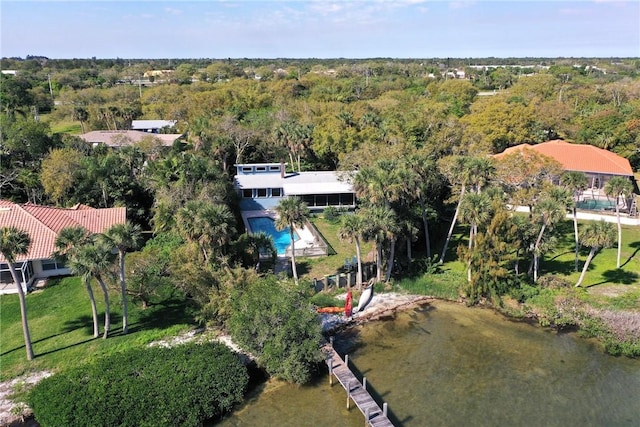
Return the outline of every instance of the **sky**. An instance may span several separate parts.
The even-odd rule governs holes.
[[[62,1],[0,0],[0,57],[44,56],[52,58],[363,58],[584,57],[640,57],[640,1],[592,0],[573,1],[557,0],[510,1],[378,0],[255,0],[165,1]]]

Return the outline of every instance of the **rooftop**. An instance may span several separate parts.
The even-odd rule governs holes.
[[[173,127],[177,124],[175,120],[132,120],[132,124],[131,126],[132,130],[161,129],[165,127]]]
[[[16,204],[6,200],[0,200],[0,225],[5,226],[14,226],[29,233],[32,242],[27,255],[17,257],[17,261],[36,259],[49,259],[54,250],[57,233],[65,227],[82,226],[92,233],[100,233],[112,226],[126,222],[126,207],[117,208],[95,209],[85,205],[77,205],[71,208],[60,208],[37,205],[29,203],[25,204]],[[5,258],[0,255],[0,262],[6,262]]]
[[[264,173],[241,175],[236,175],[234,179],[234,183],[237,189],[260,188],[283,188],[285,195],[328,194],[349,193],[353,192],[352,186],[348,180],[342,178],[338,172],[328,171],[315,171],[313,172],[287,173],[283,179],[279,173]]]
[[[104,144],[113,147],[119,147],[138,143],[144,139],[149,137],[160,140],[163,146],[172,146],[174,142],[182,136],[182,134],[158,134],[145,132],[134,130],[117,130],[113,131],[107,130],[99,130],[97,131],[93,131],[80,135],[80,138],[92,144]]]
[[[633,171],[629,162],[627,159],[609,151],[591,145],[570,143],[562,140],[553,140],[535,145],[527,144],[522,144],[508,148],[501,153],[494,156],[497,158],[524,150],[532,150],[540,154],[553,158],[561,164],[564,170],[571,171],[579,171],[587,173],[598,173],[612,175],[633,176]]]

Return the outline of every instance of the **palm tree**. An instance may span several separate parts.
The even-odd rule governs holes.
[[[74,255],[69,258],[66,264],[73,274],[80,276],[81,279],[87,290],[89,296],[91,307],[93,322],[93,337],[96,338],[99,336],[99,330],[97,306],[96,303],[95,298],[91,284],[92,275],[90,269],[85,264],[81,255],[82,251],[78,249],[74,254]]]
[[[105,317],[103,338],[107,338],[110,328],[110,305],[108,291],[104,279],[105,272],[107,272],[112,264],[114,258],[110,247],[97,239],[92,238],[90,242],[75,248],[72,255],[69,260],[69,268],[76,274],[80,275],[86,285],[92,301],[92,309],[94,312],[94,318],[98,316],[90,284],[91,278],[95,278],[104,293],[105,307]],[[94,324],[94,337],[98,337],[98,331]]]
[[[338,235],[341,240],[343,240],[355,243],[357,262],[357,269],[356,282],[359,290],[362,286],[362,270],[361,247],[361,243],[365,229],[364,219],[360,214],[356,213],[350,215],[344,215],[342,218],[342,223],[338,231]]]
[[[111,227],[102,235],[107,244],[111,245],[117,248],[118,252],[119,268],[119,276],[121,288],[121,292],[123,316],[123,333],[128,334],[128,318],[127,291],[125,277],[125,255],[127,250],[138,249],[142,242],[141,229],[139,225],[129,222],[122,224],[116,224]]]
[[[197,243],[204,256],[205,261],[209,261],[211,255],[215,252],[222,254],[231,237],[236,233],[235,227],[233,225],[235,219],[233,215],[226,205],[209,203],[201,200],[193,200],[186,203],[183,207],[179,209],[176,216],[179,229],[183,236],[189,241]]]
[[[26,255],[31,244],[31,239],[28,233],[15,227],[14,226],[0,228],[0,252],[6,260],[19,295],[21,314],[21,318],[27,358],[30,362],[34,357],[28,325],[26,302],[25,295],[17,275],[14,264],[16,260],[16,257]]]
[[[210,131],[211,127],[208,118],[203,116],[198,116],[189,123],[188,138],[193,142],[194,150],[197,151],[204,149],[206,149],[209,144],[211,138]]]
[[[627,196],[632,192],[633,188],[631,182],[628,178],[620,176],[616,176],[607,181],[604,187],[605,194],[610,197],[615,197],[615,207],[617,219],[618,237],[617,259],[616,268],[620,268],[621,262],[621,251],[622,231],[620,217],[620,206],[619,199]]]
[[[79,121],[81,125],[81,129],[83,134],[85,133],[85,129],[84,124],[88,119],[89,117],[89,113],[84,107],[78,106],[74,108],[73,113],[73,118]]]
[[[87,229],[81,226],[77,226],[73,227],[66,227],[59,231],[54,243],[56,249],[52,255],[57,260],[64,264],[73,254],[75,248],[87,242],[90,235]]]
[[[91,275],[86,273],[82,265],[76,261],[76,253],[78,248],[88,243],[90,239],[90,233],[83,227],[78,226],[74,227],[66,227],[61,230],[56,237],[55,244],[56,249],[52,255],[57,260],[64,264],[75,274],[80,276],[87,290],[89,296],[92,312],[94,337],[98,337],[99,331],[97,308],[92,288],[90,283]]]
[[[278,230],[282,230],[289,226],[291,245],[291,258],[292,270],[295,282],[298,283],[298,278],[295,260],[295,247],[294,230],[296,226],[303,227],[306,220],[309,214],[309,210],[306,204],[300,198],[294,197],[287,197],[282,199],[276,207],[275,210],[278,215],[275,225]]]
[[[277,254],[277,250],[273,241],[273,237],[266,233],[261,231],[261,232],[249,234],[243,234],[235,243],[245,250],[251,258],[252,265],[255,266],[256,272],[259,272],[259,263],[261,258],[261,254],[267,253],[274,263],[276,260]]]
[[[534,215],[541,224],[539,232],[533,247],[533,279],[535,283],[538,277],[539,269],[539,260],[542,249],[543,236],[546,230],[553,228],[553,226],[565,217],[566,213],[566,206],[559,200],[549,195],[547,195],[536,204],[534,208]]]
[[[420,207],[420,211],[423,224],[427,258],[431,259],[431,248],[429,230],[429,217],[433,215],[434,211],[430,204],[429,200],[436,197],[440,192],[440,188],[442,183],[440,175],[433,160],[432,161],[429,154],[420,153],[410,157],[408,162],[409,174],[408,173],[407,187],[412,189],[408,195],[412,196],[413,200],[417,201]]]
[[[575,249],[575,271],[578,271],[579,267],[579,249],[580,245],[579,240],[577,213],[577,203],[582,193],[588,186],[588,180],[586,176],[583,172],[575,171],[566,171],[561,178],[561,183],[566,189],[570,191],[573,196],[573,201],[572,210],[574,227]]]
[[[364,217],[364,221],[366,225],[364,235],[366,240],[374,240],[376,248],[376,279],[379,283],[382,279],[383,251],[383,242],[388,239],[392,241],[392,251],[396,232],[396,217],[394,211],[391,209],[379,206],[374,206],[362,210]],[[390,259],[388,265],[388,272],[391,271],[393,259],[392,258],[392,253],[390,253]]]
[[[439,262],[442,264],[455,227],[461,204],[468,185],[478,193],[480,193],[483,186],[489,182],[494,172],[494,168],[489,160],[484,158],[478,158],[457,156],[449,159],[443,163],[444,173],[450,182],[460,186],[460,191],[456,208],[440,257]]]
[[[601,220],[602,221],[589,223],[584,229],[580,238],[582,244],[591,248],[582,270],[581,274],[578,281],[574,287],[578,287],[582,284],[585,274],[588,269],[590,263],[597,252],[602,248],[611,247],[615,241],[615,231],[612,224]]]
[[[469,251],[473,250],[475,241],[474,240],[478,232],[478,225],[487,222],[490,216],[490,199],[486,194],[480,193],[468,193],[461,202],[460,209],[460,215],[462,219],[470,224],[468,247]],[[469,262],[467,271],[468,281],[471,282],[471,263]]]
[[[205,230],[205,242],[212,248],[212,252],[218,252],[218,254],[224,254],[225,250],[231,239],[237,233],[234,225],[235,219],[229,208],[224,204],[207,204],[201,213],[204,223],[208,226]]]

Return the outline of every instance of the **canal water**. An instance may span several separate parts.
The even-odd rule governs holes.
[[[606,356],[595,342],[580,338],[571,333],[558,333],[524,323],[514,322],[490,310],[468,308],[454,303],[436,302],[415,310],[399,313],[394,320],[368,323],[336,339],[336,347],[342,353],[348,352],[350,360],[367,380],[380,400],[388,403],[392,421],[398,426],[577,426],[640,426],[640,360]],[[322,376],[314,385],[298,387],[270,380],[253,392],[246,404],[216,426],[363,426],[363,416],[353,405],[349,412],[346,408],[346,393],[339,383],[330,388],[327,376]]]

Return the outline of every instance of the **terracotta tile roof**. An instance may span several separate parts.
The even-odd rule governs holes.
[[[501,153],[495,156],[499,157],[522,150],[532,150],[546,156],[553,158],[563,165],[564,170],[607,174],[612,175],[633,176],[633,171],[629,162],[627,159],[609,151],[591,145],[583,144],[575,144],[560,140],[555,140],[533,145],[523,144],[508,148]]]
[[[58,232],[67,226],[82,226],[92,233],[101,233],[113,225],[126,222],[126,208],[94,209],[85,205],[77,205],[70,209],[42,206],[28,203],[20,205],[4,200],[0,200],[0,227],[9,226],[15,226],[25,231],[30,235],[32,242],[29,252],[26,256],[18,257],[17,261],[36,259],[48,259],[55,248],[55,240]],[[6,262],[5,258],[0,255],[0,262]]]

